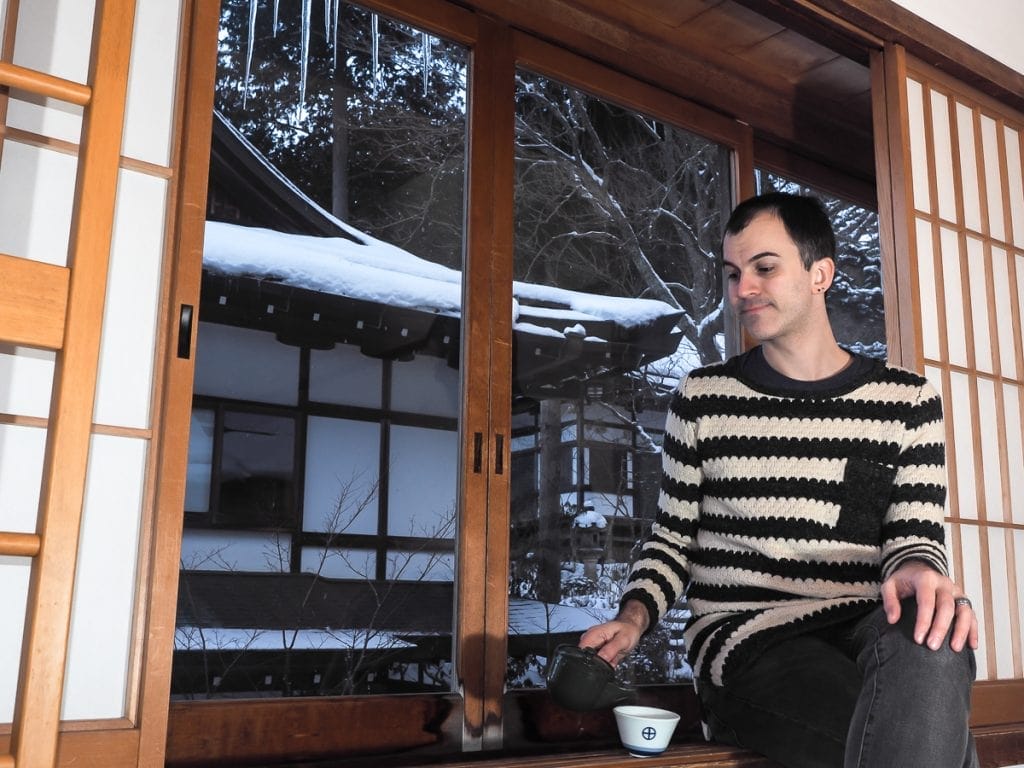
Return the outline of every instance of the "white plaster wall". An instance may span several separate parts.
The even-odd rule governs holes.
[[[962,0],[894,0],[892,1],[1019,72],[1024,73],[1024,46],[1020,46],[1020,37],[1024,27],[1024,2],[1020,0],[984,0],[980,2],[966,2]]]

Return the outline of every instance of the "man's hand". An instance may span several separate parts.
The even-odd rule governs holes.
[[[638,601],[630,600],[621,606],[617,617],[613,620],[591,628],[582,635],[579,644],[579,648],[596,648],[599,656],[616,667],[637,645],[650,620],[646,607]]]
[[[952,624],[953,630],[950,641],[951,648],[958,653],[963,649],[966,641],[972,649],[978,649],[978,619],[969,603],[956,604],[953,600],[963,597],[963,592],[952,580],[920,561],[910,561],[899,567],[881,586],[881,595],[888,622],[892,625],[899,620],[901,613],[900,600],[912,596],[916,597],[917,615],[914,630],[914,641],[920,644],[927,642],[927,646],[934,650],[939,648]]]

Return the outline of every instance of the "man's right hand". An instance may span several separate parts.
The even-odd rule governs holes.
[[[636,647],[650,620],[646,607],[638,601],[631,600],[621,605],[618,616],[613,620],[590,628],[580,638],[579,647],[597,649],[597,655],[616,667]]]

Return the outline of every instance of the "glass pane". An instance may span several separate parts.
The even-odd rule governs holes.
[[[668,400],[680,377],[695,366],[722,359],[725,351],[720,280],[715,260],[724,220],[731,203],[728,149],[677,127],[625,109],[533,73],[517,73],[517,146],[512,468],[509,686],[533,686],[542,678],[550,652],[559,642],[576,642],[582,630],[608,617],[616,609],[633,551],[654,518],[660,474],[660,445]],[[626,674],[636,682],[662,682],[687,676],[672,626],[687,615],[682,602],[633,655]]]
[[[293,419],[260,414],[230,412],[224,415],[218,501],[213,521],[217,525],[245,528],[291,527],[294,515],[294,498],[293,468],[295,428]]]
[[[836,237],[837,261],[834,281],[826,296],[826,305],[838,343],[857,353],[884,359],[887,353],[883,292],[881,280],[881,258],[877,212],[766,171],[757,171],[757,184],[759,193],[775,191],[816,196],[822,201],[832,222]]]
[[[201,299],[188,505],[200,512],[203,498],[213,498],[211,514],[186,514],[172,697],[259,697],[450,691],[454,592],[454,534],[460,391],[459,371],[468,50],[348,3],[331,4],[337,14],[305,16],[311,5],[223,0]]]
[[[213,447],[215,424],[215,413],[210,410],[195,409],[192,413],[190,430],[185,499],[185,512],[205,513],[209,511],[212,475]]]

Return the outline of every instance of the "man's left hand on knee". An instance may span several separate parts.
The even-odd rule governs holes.
[[[929,648],[938,649],[952,626],[950,645],[954,651],[960,652],[967,642],[972,649],[978,648],[978,623],[973,607],[959,586],[948,577],[919,561],[910,561],[900,566],[881,586],[881,595],[888,622],[893,625],[901,618],[900,600],[914,596],[917,606],[917,615],[913,633],[914,641],[920,644],[926,643]]]

